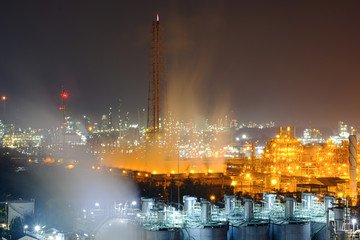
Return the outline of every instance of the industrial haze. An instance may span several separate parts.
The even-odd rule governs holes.
[[[124,111],[134,114],[136,108],[145,108],[147,99],[148,63],[151,37],[149,23],[159,11],[161,21],[165,25],[167,38],[169,95],[170,105],[180,118],[208,118],[232,109],[236,119],[243,121],[274,121],[282,125],[294,125],[306,127],[310,121],[317,127],[334,127],[338,115],[351,125],[355,125],[358,117],[353,111],[359,99],[357,93],[359,74],[356,67],[359,53],[359,33],[357,29],[359,2],[349,0],[346,5],[331,1],[311,3],[300,1],[281,1],[276,4],[268,2],[236,2],[203,1],[149,2],[129,3],[88,1],[85,5],[77,2],[41,2],[16,4],[12,2],[3,3],[1,9],[3,36],[0,43],[3,56],[1,64],[2,94],[8,95],[7,108],[8,119],[20,126],[50,127],[56,124],[59,115],[57,109],[60,102],[58,98],[62,86],[70,92],[68,111],[73,115],[79,117],[84,114],[97,119],[107,106],[115,106],[118,98],[124,99]]]

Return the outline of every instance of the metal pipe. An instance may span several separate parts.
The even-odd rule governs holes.
[[[333,209],[332,208],[328,208],[326,211],[326,239],[330,239],[330,233],[329,218],[329,211]]]

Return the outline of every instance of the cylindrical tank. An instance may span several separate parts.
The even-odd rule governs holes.
[[[342,207],[334,207],[333,210],[334,214],[334,218],[336,231],[338,231],[342,230],[344,222],[344,208]]]
[[[183,196],[184,208],[185,213],[188,215],[192,214],[194,209],[194,206],[197,200],[197,198],[196,197],[188,196]]]
[[[203,223],[207,223],[210,220],[211,216],[211,206],[209,201],[207,201],[203,200],[202,202],[201,200],[201,220]]]
[[[254,204],[252,199],[245,199],[244,202],[244,219],[247,221],[251,220],[252,218],[253,220],[254,212]]]
[[[142,213],[146,214],[150,214],[150,212],[154,205],[154,199],[150,198],[146,198],[142,197],[141,199],[142,207]]]
[[[230,239],[237,240],[263,240],[267,240],[269,237],[269,224],[267,223],[245,223],[247,224],[242,224],[237,226],[233,225],[232,228],[232,238]]]
[[[207,226],[203,228],[186,228],[182,229],[182,240],[227,240],[227,227],[226,225],[222,225],[220,226],[215,226],[213,227]]]
[[[286,197],[285,198],[285,217],[286,219],[293,218],[294,216],[295,208],[296,204],[295,206],[295,200],[294,198]]]
[[[277,224],[272,224],[272,239],[281,240],[310,240],[311,238],[311,232],[310,223],[308,222],[289,222],[285,223]]]
[[[309,210],[311,209],[313,204],[314,194],[312,193],[303,193],[302,198],[303,209],[305,210]]]
[[[171,230],[164,228],[165,229],[161,229],[154,231],[145,229],[143,232],[143,236],[137,240],[170,240],[168,239],[175,240],[180,240],[180,231],[178,230]]]
[[[264,204],[264,206],[266,210],[271,210],[276,198],[276,194],[266,193],[264,193],[265,206]]]
[[[226,214],[228,214],[234,210],[235,208],[236,196],[232,195],[226,195],[225,193],[224,197],[225,205],[225,210]]]

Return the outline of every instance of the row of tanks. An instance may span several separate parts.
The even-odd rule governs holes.
[[[184,196],[182,208],[177,205],[172,205],[150,198],[141,198],[142,208],[138,212],[132,215],[131,225],[136,228],[136,236],[132,239],[161,240],[169,239],[186,240],[241,240],[245,239],[284,240],[290,240],[294,239],[303,240],[346,239],[350,236],[354,237],[357,232],[351,229],[350,216],[346,199],[337,199],[331,196],[321,196],[310,193],[303,193],[301,199],[297,199],[270,193],[265,193],[261,202],[248,198],[237,199],[235,195],[224,195],[224,203],[219,205],[204,199],[199,199],[193,196]],[[129,215],[113,216],[118,219],[128,219]]]

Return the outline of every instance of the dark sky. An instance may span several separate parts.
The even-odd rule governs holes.
[[[263,122],[274,120],[277,124],[307,126],[311,122],[313,127],[336,127],[338,119],[358,126],[360,102],[360,1],[354,1],[192,1],[71,1],[0,1],[0,94],[7,94],[7,119],[21,126],[47,127],[56,125],[62,119],[59,111],[61,87],[67,88],[69,94],[68,105],[69,113],[77,117],[87,114],[97,120],[110,106],[117,107],[117,98],[123,98],[123,110],[135,113],[137,108],[145,108],[147,104],[147,83],[149,75],[151,25],[158,11],[166,32],[167,61],[170,107],[175,113],[184,118],[211,118],[229,114],[241,121]]]

